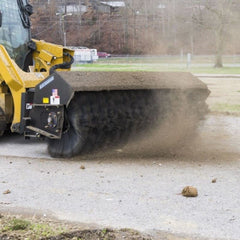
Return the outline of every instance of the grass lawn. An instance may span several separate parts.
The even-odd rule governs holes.
[[[222,103],[218,103],[212,106],[209,106],[211,111],[216,112],[224,113],[228,113],[231,114],[231,113],[235,114],[240,113],[240,105],[238,104],[230,104]]]
[[[190,72],[196,74],[208,73],[211,74],[240,74],[240,67],[225,67],[221,68],[207,67],[202,67],[200,66],[188,68],[186,67],[173,65],[149,64],[107,64],[95,63],[93,64],[88,64],[76,65],[71,69],[74,71],[164,71],[185,72]]]
[[[172,56],[174,57],[164,56],[162,57],[124,57],[120,58],[114,57],[106,59],[99,59],[96,63],[90,64],[74,64],[72,70],[75,71],[170,71],[179,72],[177,71],[190,72],[196,74],[208,73],[211,74],[240,74],[240,60],[235,57],[228,57],[230,56],[224,58],[224,64],[225,64],[223,68],[214,68],[213,65],[214,60],[212,56],[205,56],[195,57],[192,61],[190,66],[188,68],[185,60],[181,60],[180,57]]]

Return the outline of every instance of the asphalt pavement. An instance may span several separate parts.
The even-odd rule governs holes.
[[[117,228],[131,228],[145,232],[155,234],[161,231],[186,237],[186,239],[204,238],[211,239],[240,239],[240,200],[239,196],[240,168],[239,130],[240,117],[209,115],[199,128],[199,135],[197,140],[188,145],[185,150],[176,154],[157,156],[138,156],[125,154],[124,150],[119,149],[106,154],[91,155],[67,160],[53,159],[48,156],[46,142],[27,142],[20,136],[3,137],[0,141],[0,211],[23,212],[33,215],[37,214],[47,218],[55,217],[62,220],[73,221],[86,224]],[[183,188],[189,185],[198,188],[198,198],[186,198],[180,194]],[[3,194],[6,190],[10,190],[10,194]],[[213,178],[217,182],[212,182]]]

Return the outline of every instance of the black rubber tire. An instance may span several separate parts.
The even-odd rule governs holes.
[[[7,126],[5,113],[4,112],[0,106],[0,135],[1,137],[4,133],[6,129],[7,131]]]

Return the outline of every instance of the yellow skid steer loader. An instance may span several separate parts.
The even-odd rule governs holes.
[[[153,128],[164,120],[171,113],[176,114],[184,106],[188,113],[201,118],[206,110],[205,100],[209,93],[207,86],[189,73],[129,72],[78,72],[70,71],[74,52],[65,47],[37,40],[31,39],[30,26],[30,16],[33,10],[27,0],[0,0],[0,133],[3,134],[7,130],[21,134],[27,138],[34,137],[48,137],[48,149],[51,156],[56,157],[71,157],[79,154],[88,153],[106,147],[116,146],[125,143],[130,139]]]

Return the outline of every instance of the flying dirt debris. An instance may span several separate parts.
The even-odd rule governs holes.
[[[1,18],[0,37],[0,80],[1,97],[0,106],[0,131],[2,135],[9,127],[12,132],[23,134],[26,138],[35,137],[45,137],[49,138],[48,151],[52,157],[70,157],[98,150],[104,148],[121,145],[142,135],[170,119],[169,129],[174,129],[174,119],[178,119],[179,115],[196,120],[196,122],[203,117],[207,109],[205,102],[209,92],[205,84],[189,73],[131,72],[70,72],[74,52],[66,47],[30,39],[30,22],[29,17],[32,12],[32,8],[26,0],[15,1],[3,0],[0,3]],[[17,39],[13,37],[5,40],[6,33],[25,37]]]

